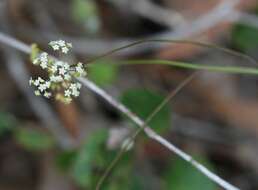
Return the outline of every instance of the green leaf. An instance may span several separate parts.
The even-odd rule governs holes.
[[[14,128],[15,124],[15,120],[13,116],[9,114],[4,112],[0,112],[0,137],[6,132],[12,130]]]
[[[252,49],[257,48],[258,48],[258,29],[253,27],[239,24],[237,24],[234,28],[232,32],[232,40],[234,45],[238,48],[245,52],[247,52]]]
[[[54,145],[54,141],[49,135],[44,132],[40,130],[24,128],[21,128],[15,131],[15,137],[18,144],[19,144],[30,151],[44,151],[49,149],[53,147]]]
[[[89,74],[89,78],[95,82],[97,84],[101,86],[103,86],[111,84],[116,80],[118,73],[118,66],[114,64],[108,64],[111,62],[107,60],[103,63],[97,62],[89,66],[88,70]]]
[[[106,141],[107,137],[107,131],[103,129],[104,130],[100,130],[96,131],[89,136],[84,144],[79,151],[78,155],[76,156],[74,164],[72,171],[72,175],[76,183],[82,187],[88,188],[93,186],[94,180],[94,175],[93,170],[95,167],[99,159],[98,158],[100,155],[104,157],[102,158],[105,159],[107,155],[100,154],[103,150],[103,146]]]
[[[209,179],[201,173],[198,171],[188,163],[180,158],[177,158],[176,160],[172,162],[167,171],[165,175],[166,184],[166,188],[165,189],[188,190],[198,190],[202,189],[209,190],[216,190],[217,188],[215,184]],[[199,159],[201,163],[205,165],[212,170],[211,164],[204,158],[200,158],[202,159]]]
[[[141,89],[132,89],[123,93],[121,100],[128,108],[143,119],[146,119],[160,103],[164,100],[165,96],[163,96],[155,92],[147,90]],[[166,105],[154,116],[149,124],[150,127],[159,132],[165,132],[170,126],[170,109],[168,105]]]
[[[73,150],[71,151],[65,151],[57,155],[56,160],[56,164],[60,170],[65,172],[69,170],[72,166],[74,162],[77,155],[77,151]]]

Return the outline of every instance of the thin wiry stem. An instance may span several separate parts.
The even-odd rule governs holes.
[[[124,114],[136,124],[143,129],[147,136],[152,139],[156,141],[165,147],[172,152],[173,152],[180,157],[191,164],[194,167],[210,179],[225,189],[230,190],[238,190],[240,189],[232,185],[214,173],[209,170],[204,166],[195,160],[189,155],[171,143],[161,136],[159,135],[148,126],[144,127],[145,122],[132,112],[126,107],[121,103],[116,100],[102,89],[95,84],[91,81],[86,78],[77,78],[77,80],[81,82],[84,86],[88,88],[95,93],[101,97],[118,110],[122,113]],[[27,45],[22,42],[15,39],[7,35],[2,33],[2,35],[0,32],[0,42],[19,50],[25,53],[29,54],[30,52],[30,46]]]
[[[257,64],[256,60],[249,56],[240,52],[236,51],[226,48],[213,44],[202,42],[189,40],[167,39],[146,39],[144,40],[140,40],[114,49],[98,56],[94,57],[86,62],[86,64],[90,64],[95,62],[97,60],[108,57],[114,54],[123,50],[148,43],[159,43],[178,44],[190,44],[196,46],[208,48],[217,50],[233,56],[238,56],[236,57],[242,58],[253,64]]]
[[[117,62],[118,64],[123,65],[145,64],[151,64],[164,65],[176,67],[185,69],[198,70],[202,70],[207,71],[220,73],[235,74],[257,75],[258,75],[258,68],[256,67],[251,67],[231,66],[226,66],[208,65],[200,64],[196,63],[196,64],[184,62],[177,61],[163,60],[151,59],[147,59],[145,60],[131,60],[121,61]]]

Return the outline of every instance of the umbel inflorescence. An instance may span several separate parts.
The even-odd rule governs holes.
[[[34,91],[36,96],[40,96],[41,95],[47,98],[53,97],[57,100],[61,101],[65,103],[70,103],[73,97],[78,97],[80,93],[81,85],[79,82],[74,82],[74,77],[81,77],[86,76],[86,72],[83,64],[79,62],[75,65],[70,65],[66,62],[58,60],[54,58],[45,52],[39,53],[38,49],[33,45],[32,52],[32,60],[33,64],[39,66],[48,73],[48,77],[45,79],[38,77],[35,79],[30,78],[29,84],[35,86],[36,90]],[[67,43],[61,39],[57,41],[51,41],[49,44],[52,49],[61,53],[67,54],[72,47],[72,43]]]

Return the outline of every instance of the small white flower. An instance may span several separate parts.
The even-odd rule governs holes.
[[[73,90],[72,93],[73,96],[78,97],[80,94],[81,93],[77,90]]]
[[[60,45],[58,46],[62,46],[62,47],[66,45],[64,40],[60,40],[56,42]]]
[[[38,81],[40,82],[44,82],[44,80],[40,77],[38,77]]]
[[[59,50],[59,46],[56,44],[54,45],[52,45],[52,47],[54,51]]]
[[[40,92],[44,92],[42,91],[46,90],[46,86],[44,84],[40,84],[38,88]]]
[[[78,72],[80,75],[81,76],[82,76],[86,74],[83,68],[83,65],[80,61],[75,68],[77,73]]]
[[[38,79],[34,81],[34,85],[37,86],[41,85],[40,84],[40,83],[39,79]]]
[[[40,61],[43,62],[47,63],[48,61],[48,54],[45,52],[43,52],[40,56]]]
[[[60,75],[64,75],[66,72],[66,71],[63,67],[59,69],[59,73]]]
[[[58,68],[57,65],[52,65],[50,69],[51,71],[51,72],[55,73],[56,72]]]
[[[58,43],[56,42],[58,41],[53,41],[49,42],[49,45],[55,50],[59,50],[59,48],[60,48]]]
[[[69,50],[67,47],[63,47],[62,50],[63,53],[67,54]]]
[[[65,94],[63,94],[67,97],[70,97],[71,96],[71,92],[68,88],[68,90],[65,90]]]
[[[45,92],[44,95],[46,98],[50,98],[51,97],[51,93],[49,92]]]
[[[72,83],[69,88],[71,88],[69,89],[73,92],[71,92],[73,96],[78,97],[80,93],[79,90],[81,88],[81,84],[79,83]]]
[[[77,90],[77,86],[76,83],[72,83],[70,86],[70,89],[73,90]]]
[[[59,50],[63,51],[62,52],[62,53],[66,53],[64,54],[68,53],[69,49],[72,48],[72,44],[71,43],[67,43],[63,40],[59,40],[55,41],[51,41],[49,44],[53,49],[54,51]]]
[[[52,82],[56,82],[54,83],[58,82],[62,82],[63,80],[64,79],[60,76],[59,75],[57,76],[52,75],[51,77],[50,75],[50,81]]]
[[[46,88],[50,88],[51,83],[48,81],[46,81],[45,84]]]
[[[48,66],[47,62],[41,62],[40,66],[41,66],[42,69],[46,69]]]

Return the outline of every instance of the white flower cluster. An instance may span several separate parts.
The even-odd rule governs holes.
[[[38,56],[32,61],[34,65],[39,65],[43,69],[47,71],[49,79],[45,80],[40,77],[39,76],[36,80],[30,79],[29,84],[34,86],[38,89],[35,90],[35,95],[40,96],[38,95],[43,95],[44,97],[49,98],[53,96],[57,99],[67,103],[71,102],[72,97],[78,97],[80,93],[81,84],[77,82],[72,82],[73,77],[79,77],[86,76],[86,72],[84,67],[82,63],[80,62],[73,66],[63,61],[57,60],[49,55],[45,52],[36,55]],[[53,41],[49,43],[53,48],[55,50],[59,50],[63,52],[63,53],[67,53],[69,49],[72,45],[63,41],[62,39],[57,41]]]
[[[71,47],[72,49],[72,45],[71,43],[67,43],[63,40],[58,40],[56,41],[51,41],[49,44],[53,49],[55,51],[61,50],[63,54],[64,52],[66,55]]]
[[[37,96],[41,95],[42,92],[43,94],[46,98],[49,98],[51,95],[52,94],[48,91],[46,90],[49,90],[51,82],[50,84],[50,81],[46,81],[40,77],[39,77],[35,80],[34,81],[31,77],[28,84],[33,85],[37,87],[38,89],[39,90],[35,90],[35,95]]]

